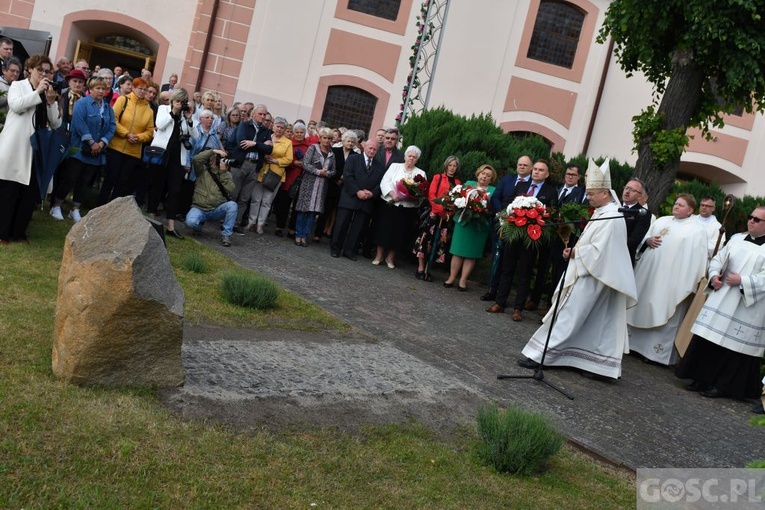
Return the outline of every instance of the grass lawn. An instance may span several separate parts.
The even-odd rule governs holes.
[[[54,377],[50,368],[53,324],[59,264],[65,235],[71,222],[54,222],[46,213],[36,213],[29,230],[31,245],[15,244],[0,246],[0,366],[0,508],[461,508],[583,508],[635,508],[634,480],[628,475],[599,465],[568,447],[555,457],[547,474],[524,478],[502,475],[478,464],[472,452],[476,432],[466,429],[445,443],[417,424],[365,428],[361,434],[348,435],[332,430],[236,433],[213,423],[184,422],[161,406],[152,390],[87,388],[62,383]],[[220,275],[234,267],[234,263],[189,239],[183,242],[168,240],[176,275],[186,294],[186,319],[194,323],[246,327],[279,324],[283,327],[319,330],[347,327],[315,306],[281,290],[278,309],[263,313],[240,310],[225,303],[219,296]],[[195,250],[209,263],[210,272],[201,276],[181,269],[181,259]]]

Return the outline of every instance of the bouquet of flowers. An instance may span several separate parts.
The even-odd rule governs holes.
[[[473,223],[477,224],[478,228],[483,228],[489,225],[488,209],[489,199],[488,193],[480,189],[470,186],[456,185],[447,194],[434,200],[434,202],[442,204],[446,210],[454,214],[455,221],[464,226]]]
[[[412,178],[404,178],[396,183],[396,192],[401,199],[412,199],[417,200],[426,197],[429,185],[427,179],[421,175],[417,174]]]
[[[557,233],[564,245],[568,245],[569,240],[572,234],[579,235],[584,228],[593,211],[589,206],[572,202],[569,202],[562,205],[558,210],[556,216],[560,223],[557,228]]]
[[[542,203],[534,197],[526,196],[519,196],[504,210],[499,213],[499,225],[500,238],[509,243],[522,241],[527,248],[537,247],[540,240],[549,241],[552,234],[551,230],[542,228],[545,224],[545,219],[549,218],[550,214]]]

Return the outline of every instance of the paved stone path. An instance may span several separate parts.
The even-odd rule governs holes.
[[[331,258],[326,240],[303,249],[273,235],[273,227],[267,227],[265,235],[234,236],[232,248],[221,248],[218,236],[208,229],[199,240],[244,265],[279,282],[284,288],[306,297],[368,335],[369,339],[323,338],[318,345],[298,343],[263,332],[254,332],[248,337],[259,337],[256,344],[246,338],[233,339],[217,338],[215,332],[198,332],[184,343],[184,361],[189,371],[188,383],[177,399],[196,394],[219,400],[304,395],[329,395],[350,399],[359,394],[420,395],[433,397],[447,408],[452,394],[454,410],[492,400],[504,406],[515,403],[553,415],[567,437],[609,460],[628,467],[741,467],[752,459],[765,458],[765,428],[748,425],[752,402],[706,399],[682,389],[682,383],[666,368],[645,364],[628,355],[624,360],[622,379],[614,382],[593,381],[565,368],[545,370],[545,378],[575,395],[572,401],[534,380],[497,380],[497,374],[532,374],[514,364],[521,350],[538,325],[539,315],[527,312],[524,322],[514,323],[509,316],[485,314],[486,304],[477,299],[484,290],[471,281],[467,294],[442,287],[443,274],[433,284],[415,280],[411,263],[403,262],[395,270],[373,265],[366,259]],[[462,409],[467,416],[475,409]]]

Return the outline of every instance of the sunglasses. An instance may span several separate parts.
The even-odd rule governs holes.
[[[756,224],[761,223],[759,222],[765,221],[764,219],[749,215],[748,218],[748,220],[752,221]]]

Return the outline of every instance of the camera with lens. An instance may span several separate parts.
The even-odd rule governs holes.
[[[190,141],[190,135],[186,134],[182,134],[180,137],[180,141],[186,150],[192,150],[193,146],[191,142]]]
[[[184,112],[189,112],[190,110],[189,102],[188,99],[186,99],[182,101],[181,107],[181,111]]]
[[[53,81],[48,81],[48,86],[58,94],[61,94],[63,87],[64,89],[64,84],[59,82]]]

